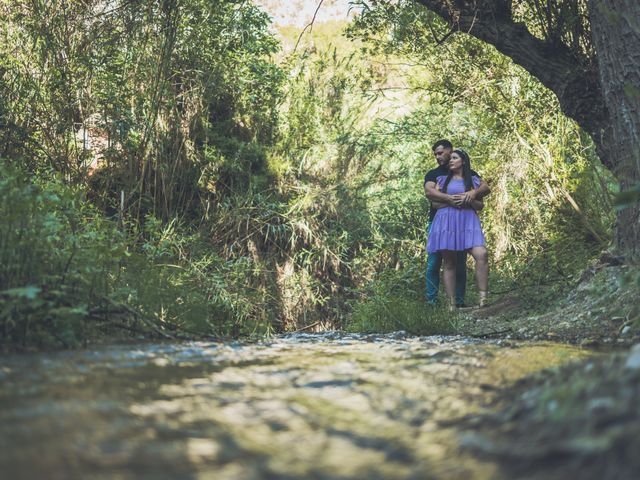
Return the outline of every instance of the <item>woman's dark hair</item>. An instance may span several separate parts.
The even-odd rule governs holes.
[[[451,152],[456,153],[461,157],[463,161],[462,170],[462,174],[465,186],[465,192],[474,189],[473,184],[471,170],[471,164],[469,155],[465,151],[461,149],[456,149]],[[453,172],[450,172],[445,180],[443,187],[443,193],[447,193],[447,188],[453,176]]]

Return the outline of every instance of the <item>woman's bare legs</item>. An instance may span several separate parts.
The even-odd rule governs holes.
[[[449,300],[449,306],[455,308],[456,271],[457,252],[444,250],[441,251],[443,262],[443,278],[447,297]]]
[[[480,305],[483,306],[486,304],[486,300],[488,289],[488,274],[489,270],[488,263],[488,254],[486,248],[483,246],[478,246],[470,249],[469,252],[473,257],[475,262],[476,281],[480,298]]]

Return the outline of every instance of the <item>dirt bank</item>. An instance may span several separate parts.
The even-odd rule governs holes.
[[[481,457],[502,465],[505,478],[548,479],[574,478],[599,480],[640,478],[640,343],[627,352],[619,352],[558,368],[548,369],[522,380],[499,392],[489,409],[498,413],[482,416],[469,417],[463,421],[468,430],[463,443],[466,449]]]
[[[471,310],[462,313],[459,327],[462,334],[480,337],[535,340],[550,340],[588,346],[613,346],[628,347],[640,341],[640,272],[638,268],[625,265],[613,265],[600,262],[590,266],[577,280],[569,280],[565,283],[535,288],[530,288],[497,297],[487,308]]]

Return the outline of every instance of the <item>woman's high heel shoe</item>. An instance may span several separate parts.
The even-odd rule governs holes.
[[[488,292],[486,291],[479,291],[479,307],[485,307],[488,303]]]
[[[449,303],[448,308],[449,312],[455,312],[457,309],[455,299],[449,299]]]

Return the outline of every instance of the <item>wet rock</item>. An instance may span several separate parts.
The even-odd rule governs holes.
[[[499,449],[497,445],[485,436],[469,432],[466,432],[460,436],[460,445],[462,448],[473,449],[473,450],[487,454],[493,454],[498,453]]]
[[[625,363],[625,368],[635,370],[640,369],[640,344],[637,344],[632,347]]]
[[[398,340],[405,339],[407,336],[407,332],[401,330],[399,331],[393,332],[388,334],[387,336],[389,339]]]
[[[595,413],[611,409],[615,406],[615,399],[608,397],[603,398],[596,398],[589,401],[587,406],[587,410],[591,413]]]
[[[558,409],[559,405],[557,401],[555,400],[549,400],[551,401],[547,402],[546,409],[548,412],[552,413],[556,411]]]
[[[353,384],[353,380],[339,380],[324,380],[312,381],[301,385],[302,387],[311,388],[339,387],[347,387]]]

